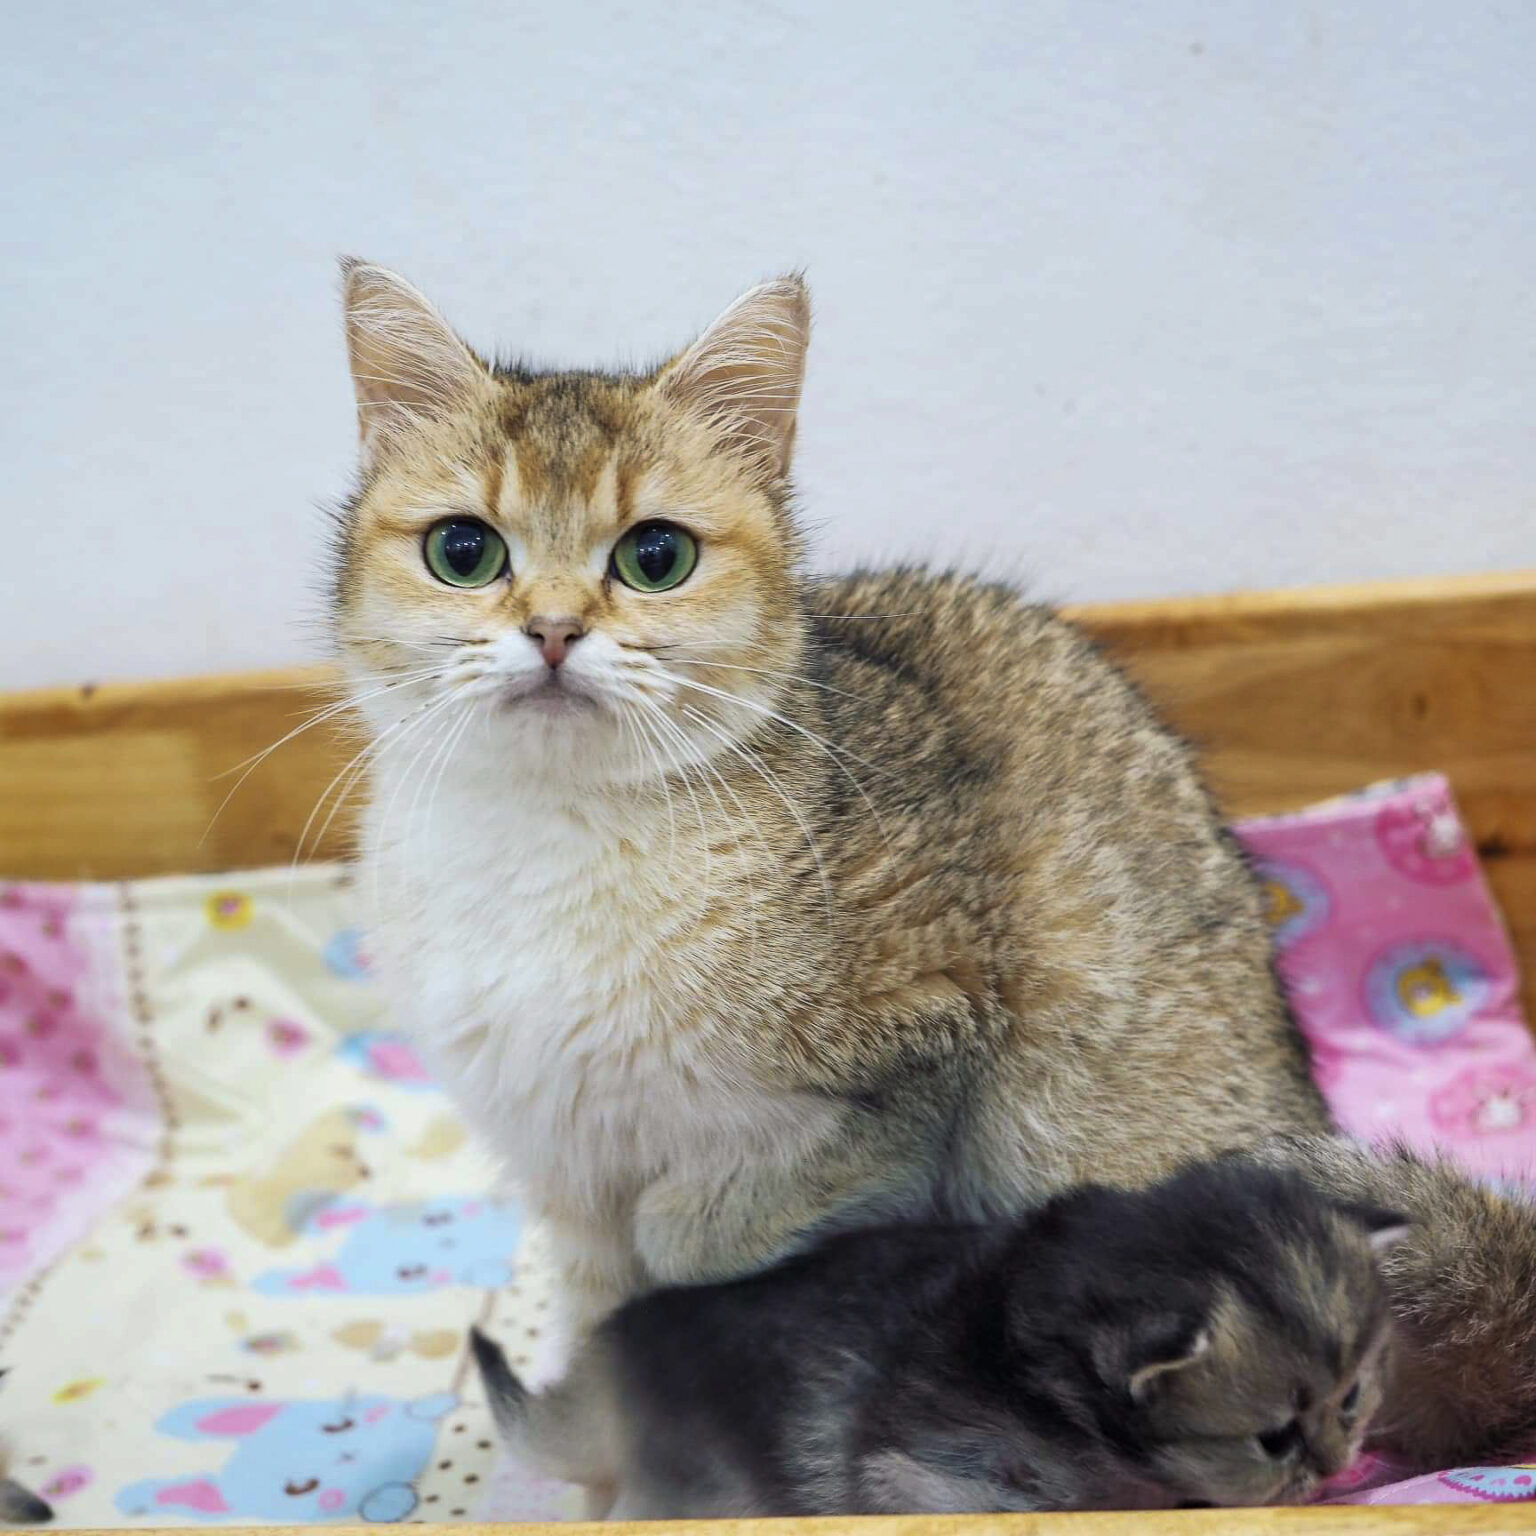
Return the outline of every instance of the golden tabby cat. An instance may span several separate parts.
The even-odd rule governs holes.
[[[1301,1166],[1337,1195],[1403,1209],[1418,1225],[1387,1264],[1405,1341],[1385,1428],[1424,1460],[1474,1455],[1536,1423],[1536,1215],[1411,1158],[1380,1163],[1337,1144],[1273,977],[1260,897],[1182,745],[1080,632],[1002,587],[909,569],[818,581],[806,576],[788,477],[808,332],[807,294],[793,277],[752,290],[682,354],[649,373],[537,372],[478,359],[416,290],[377,266],[347,265],[345,318],[363,436],[360,488],[340,520],[334,627],[371,743],[363,886],[376,900],[375,942],[396,1010],[551,1229],[580,1327],[646,1285],[750,1273],[835,1225],[1015,1213],[1084,1178],[1139,1185],[1191,1157],[1240,1145]]]

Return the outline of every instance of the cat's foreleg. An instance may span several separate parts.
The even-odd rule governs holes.
[[[545,1219],[559,1287],[561,1339],[559,1352],[565,1359],[602,1319],[643,1287],[644,1275],[632,1243],[627,1212],[614,1212],[605,1218],[546,1213]]]
[[[770,1154],[744,1155],[726,1147],[713,1162],[673,1172],[649,1185],[641,1194],[634,1215],[634,1246],[650,1280],[665,1284],[710,1282],[750,1273],[797,1249],[814,1233],[845,1221],[872,1221],[923,1208],[929,1197],[932,1174],[914,1158],[911,1129],[899,1116],[870,1115],[853,1109],[813,1143]]]

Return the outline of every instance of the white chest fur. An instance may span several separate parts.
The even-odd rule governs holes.
[[[444,784],[428,817],[401,832],[387,824],[369,827],[362,888],[376,901],[375,945],[398,1024],[414,1037],[482,1135],[538,1206],[600,1216],[660,1174],[764,1135],[781,1134],[791,1106],[770,1097],[720,1047],[718,985],[699,935],[711,900],[719,897],[720,870],[705,878],[703,851],[679,824],[622,802],[572,805],[476,794],[473,787]]]

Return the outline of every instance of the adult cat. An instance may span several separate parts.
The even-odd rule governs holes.
[[[808,333],[808,296],[792,277],[752,290],[682,354],[649,373],[543,373],[482,363],[415,289],[377,266],[346,266],[347,335],[361,418],[362,481],[340,521],[334,627],[371,741],[363,885],[376,899],[375,945],[399,1015],[551,1229],[580,1325],[649,1283],[716,1279],[758,1269],[826,1226],[934,1215],[961,1219],[1015,1212],[1076,1181],[1146,1183],[1185,1159],[1240,1145],[1300,1165],[1336,1194],[1405,1210],[1420,1223],[1387,1264],[1404,1346],[1383,1422],[1395,1443],[1427,1463],[1473,1455],[1536,1427],[1536,1213],[1406,1157],[1380,1161],[1336,1143],[1275,981],[1257,893],[1183,746],[1076,629],[1001,587],[906,569],[820,582],[805,576],[787,479]]]

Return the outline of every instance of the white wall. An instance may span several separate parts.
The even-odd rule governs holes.
[[[354,250],[413,276],[475,340],[573,364],[649,357],[682,340],[746,284],[785,265],[809,267],[819,324],[802,429],[801,486],[828,561],[926,552],[1032,571],[1050,595],[1096,598],[1536,563],[1536,202],[1534,195],[1536,8],[1516,0],[1007,0],[896,5],[866,0],[678,0],[678,4],[264,0],[260,5],[34,0],[9,18],[0,65],[1,136],[0,463],[4,479],[0,686],[269,664],[310,655],[324,524],[313,503],[345,487],[354,428],[335,309],[334,253]]]

